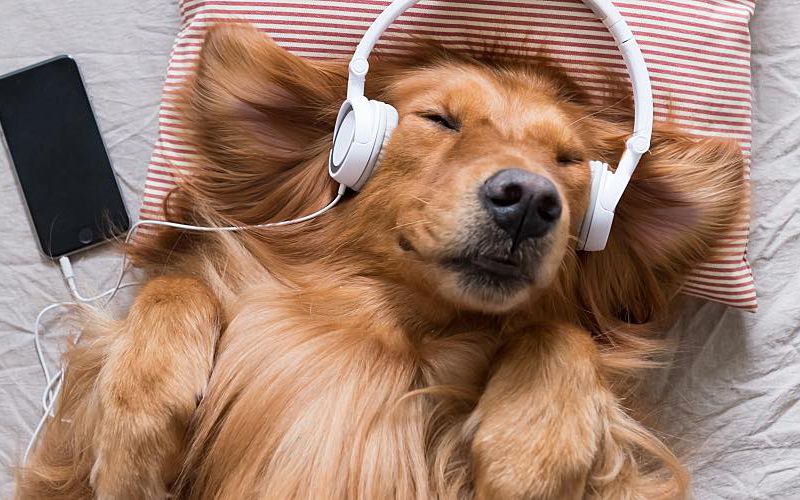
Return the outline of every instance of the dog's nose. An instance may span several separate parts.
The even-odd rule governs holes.
[[[518,169],[513,168],[501,170],[488,179],[482,187],[480,192],[483,204],[492,216],[495,222],[517,242],[530,238],[545,236],[555,225],[562,213],[561,201],[555,185],[544,176]]]

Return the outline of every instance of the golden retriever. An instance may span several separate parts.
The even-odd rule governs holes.
[[[424,42],[411,56],[376,60],[366,94],[395,105],[401,119],[365,189],[317,219],[300,225],[221,234],[197,234],[165,229],[131,247],[130,256],[151,274],[124,320],[89,317],[81,341],[69,348],[64,391],[27,465],[18,472],[18,499],[96,498],[453,499],[679,498],[687,494],[688,476],[668,448],[638,421],[634,382],[658,349],[657,332],[688,271],[709,256],[714,239],[735,224],[746,196],[741,153],[732,141],[695,138],[666,123],[657,124],[652,145],[624,196],[605,252],[576,253],[575,235],[589,200],[589,159],[616,161],[631,127],[630,106],[596,102],[551,62],[455,53]],[[186,86],[182,107],[201,161],[164,204],[170,219],[201,224],[256,224],[299,217],[328,203],[337,188],[326,172],[333,123],[346,89],[346,61],[309,61],[289,54],[261,34],[242,26],[219,26],[208,32],[196,75]]]

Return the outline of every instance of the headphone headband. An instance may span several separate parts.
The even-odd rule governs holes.
[[[633,134],[626,142],[626,147],[614,173],[608,178],[599,202],[605,209],[613,212],[641,158],[650,148],[653,124],[653,99],[650,78],[643,55],[633,34],[616,6],[609,0],[584,0],[584,2],[604,24],[613,36],[625,62],[633,90],[635,118]],[[351,100],[364,96],[365,79],[369,68],[368,59],[379,39],[392,23],[407,10],[420,0],[395,0],[376,18],[359,43],[350,61],[347,97]]]

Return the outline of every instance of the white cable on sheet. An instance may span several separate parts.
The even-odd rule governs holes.
[[[49,384],[51,379],[47,365],[44,356],[41,344],[40,335],[39,336],[41,322],[45,314],[50,311],[60,307],[75,306],[76,302],[58,302],[49,305],[42,309],[37,316],[35,321],[33,330],[34,338],[34,344],[39,364],[40,364],[47,382]]]
[[[36,440],[51,412],[55,400],[53,399],[47,407],[46,407],[44,412],[33,432],[32,436],[27,446],[23,456],[23,464],[27,464],[28,459],[30,452],[35,444]],[[48,389],[51,387],[48,383]]]

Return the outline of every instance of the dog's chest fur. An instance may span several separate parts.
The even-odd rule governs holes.
[[[273,285],[251,288],[230,305],[228,323],[221,336],[213,371],[205,398],[198,408],[193,446],[185,470],[198,470],[195,484],[205,486],[201,461],[226,464],[226,475],[242,475],[242,481],[257,484],[277,474],[291,475],[291,469],[309,463],[330,464],[332,476],[341,467],[357,472],[345,480],[332,482],[346,488],[363,473],[375,478],[375,468],[390,467],[380,474],[413,474],[414,464],[451,463],[465,451],[458,443],[466,441],[464,423],[481,394],[498,341],[492,332],[453,328],[406,331],[390,318],[392,305],[363,299],[362,290],[341,288],[332,295],[326,291],[325,300],[307,290],[301,292]],[[376,446],[397,455],[397,462],[376,465],[366,459]],[[233,458],[242,455],[242,439],[248,439],[247,463]],[[443,440],[451,441],[453,446],[431,446]],[[321,474],[325,474],[326,465],[321,465]],[[221,477],[218,468],[212,476]],[[291,447],[293,454],[282,454]]]

